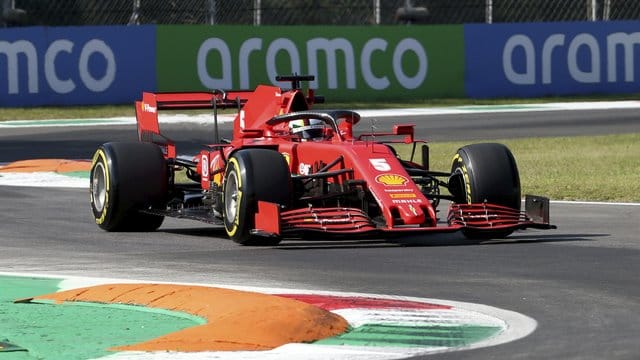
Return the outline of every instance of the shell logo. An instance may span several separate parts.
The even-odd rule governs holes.
[[[379,175],[375,178],[376,182],[389,186],[400,186],[404,185],[408,182],[407,178],[401,175],[395,174],[381,174],[383,175]]]

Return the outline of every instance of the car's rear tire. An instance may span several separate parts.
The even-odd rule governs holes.
[[[155,231],[162,223],[165,217],[141,212],[139,211],[145,209],[162,204],[167,194],[168,184],[167,164],[162,153],[157,145],[146,143],[111,142],[101,145],[94,155],[90,175],[90,194],[92,211],[97,225],[101,228],[108,231]]]
[[[452,193],[456,198],[457,203],[481,203],[485,202],[508,207],[519,210],[521,205],[521,192],[519,174],[515,159],[510,150],[504,144],[490,143],[482,143],[464,146],[458,150],[453,159],[451,170],[453,184],[450,184],[450,188],[455,189]],[[513,230],[484,230],[466,229],[462,232],[467,238],[478,239],[503,238],[511,234]]]
[[[264,245],[271,246],[276,245],[281,241],[280,237],[267,237],[250,234],[255,225],[255,216],[258,201],[265,201],[285,205],[289,205],[291,194],[291,179],[288,165],[282,155],[276,151],[267,149],[244,149],[236,152],[231,155],[227,163],[223,184],[223,216],[225,228],[228,236],[234,241],[243,245]]]

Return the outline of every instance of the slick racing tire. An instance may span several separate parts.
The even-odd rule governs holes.
[[[452,176],[450,186],[457,203],[481,203],[485,202],[520,210],[521,194],[519,175],[515,159],[511,152],[505,145],[494,143],[484,143],[465,146],[459,149],[453,159],[451,170]],[[513,230],[482,230],[464,229],[463,233],[467,238],[476,239],[503,238],[511,234]]]
[[[168,184],[167,164],[161,151],[157,145],[146,143],[110,142],[100,146],[94,154],[90,175],[90,194],[92,211],[97,225],[101,228],[108,231],[154,231],[163,223],[164,216],[154,215],[139,211],[145,209],[162,204],[167,194]]]
[[[271,246],[276,245],[281,241],[280,237],[272,237],[258,236],[251,233],[254,226],[258,200],[265,201],[287,206],[290,202],[291,184],[291,179],[288,165],[283,156],[276,151],[267,149],[244,149],[236,152],[231,155],[227,163],[223,184],[223,216],[226,233],[234,241],[243,245],[262,245]]]

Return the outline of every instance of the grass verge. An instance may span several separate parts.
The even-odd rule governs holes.
[[[526,99],[517,98],[509,99],[479,99],[457,98],[429,99],[419,99],[411,101],[401,102],[351,102],[341,103],[331,102],[329,98],[327,103],[313,105],[318,109],[383,109],[437,107],[472,105],[502,105],[525,104],[534,104],[554,102],[599,101],[611,101],[638,100],[640,94],[630,94],[625,95],[570,97],[553,97]],[[133,103],[129,104],[113,105],[42,107],[14,108],[0,108],[0,121],[15,120],[69,119],[81,118],[85,119],[110,117],[135,116]],[[225,113],[235,113],[234,108],[221,111]]]
[[[640,202],[640,137],[640,132],[630,134],[594,136],[535,138],[489,141],[503,143],[509,147],[515,156],[519,168],[521,184],[523,194],[534,194],[546,196],[556,200],[571,200],[629,202]],[[431,142],[430,147],[430,167],[434,170],[450,171],[452,157],[458,149],[469,142]],[[408,157],[411,146],[403,145],[397,148],[401,156]]]

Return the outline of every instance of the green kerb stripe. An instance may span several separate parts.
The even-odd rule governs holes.
[[[431,325],[419,326],[367,324],[356,328],[344,334],[316,342],[316,344],[335,345],[384,346],[425,347],[451,347],[466,346],[497,335],[502,330],[501,327],[468,325],[453,326]]]
[[[80,178],[84,178],[88,179],[89,177],[89,171],[75,171],[71,172],[67,172],[61,173],[60,174],[71,177]]]

